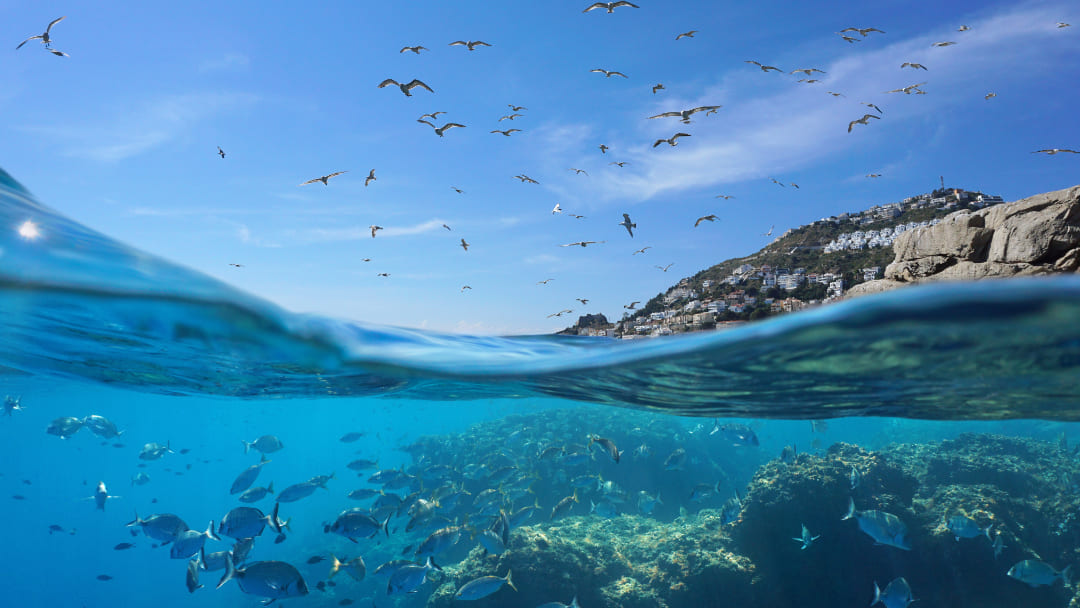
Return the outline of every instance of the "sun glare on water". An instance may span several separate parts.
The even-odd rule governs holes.
[[[31,220],[27,220],[18,227],[18,234],[25,239],[32,240],[41,236],[41,233],[37,224]]]

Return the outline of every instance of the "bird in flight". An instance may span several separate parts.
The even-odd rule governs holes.
[[[561,317],[562,315],[571,313],[574,312],[570,309],[563,309],[556,313],[554,313],[547,315],[547,318],[557,317]]]
[[[467,289],[472,290],[472,287],[468,285],[464,285],[461,289],[461,292],[463,292]]]
[[[465,125],[460,124],[451,122],[446,124],[441,127],[436,127],[433,123],[423,120],[419,120],[417,121],[428,125],[432,127],[434,131],[438,136],[443,137],[446,130],[452,128],[456,127],[465,128]]]
[[[771,225],[769,230],[765,233],[762,233],[762,236],[771,236],[773,232],[775,225]]]
[[[630,163],[627,161],[622,161],[616,162],[614,161],[609,163],[609,165],[615,165],[620,167],[620,168]]]
[[[219,156],[223,159],[225,158],[226,154],[219,145],[217,148]]]
[[[850,31],[858,32],[861,36],[866,37],[869,32],[876,32],[885,34],[886,33],[874,27],[866,28],[858,28],[851,27],[843,29],[839,32],[842,33]]]
[[[606,9],[608,13],[613,13],[614,9],[618,7],[625,6],[636,8],[640,8],[640,7],[625,0],[619,0],[615,2],[597,2],[591,5],[581,12],[586,13],[594,9],[601,8]]]
[[[785,187],[785,185],[781,182],[775,179],[770,177],[770,180],[774,183],[781,186],[781,187]]]
[[[562,247],[568,247],[579,246],[583,248],[590,244],[601,244],[607,241],[580,241],[572,243],[560,245]]]
[[[942,42],[938,42],[932,43],[931,47],[944,47],[957,44],[956,42],[952,41],[946,41]]]
[[[51,53],[57,56],[66,57],[70,57],[70,55],[64,52],[57,49],[46,47],[46,50]]]
[[[827,91],[827,93],[835,97],[846,97],[844,94],[830,91]]]
[[[328,180],[333,177],[349,172],[347,171],[339,171],[330,174],[315,178],[298,185],[301,186],[306,185],[317,182],[321,182],[325,185],[328,185]]]
[[[800,79],[796,82],[803,83],[808,83],[812,84],[815,83],[819,83],[822,81],[818,79],[807,79],[803,78],[805,79]]]
[[[365,179],[365,180],[364,184],[366,188],[372,181],[376,181],[376,178],[374,169],[370,170],[369,174]]]
[[[735,198],[734,196],[730,195],[717,195],[713,198],[721,198],[725,200],[729,200]]]
[[[451,189],[455,191],[457,193],[462,194],[465,192],[457,187],[451,186]]]
[[[633,252],[632,255],[635,255],[639,253],[643,253],[648,249],[652,248],[651,246],[647,246]]]
[[[555,280],[551,278],[545,280],[536,282],[539,285],[545,285],[552,280]]]
[[[573,168],[569,168],[569,171],[573,171],[577,174],[579,175],[584,173],[587,177],[589,175],[588,174],[585,170],[581,169]]]
[[[1056,24],[1057,28],[1061,28],[1070,27],[1070,23],[1061,22],[1057,22]]]
[[[522,132],[521,129],[512,128],[505,130],[493,130],[489,133],[497,133],[501,134],[505,136],[510,136],[514,132]]]
[[[1031,153],[1044,153],[1050,155],[1054,155],[1060,153],[1071,153],[1075,154],[1079,153],[1075,150],[1069,149],[1045,149],[1041,150],[1035,151]]]
[[[764,65],[756,61],[752,60],[746,60],[744,62],[756,65],[764,72],[771,70],[773,70],[778,72],[782,72],[783,70],[773,66]]]
[[[699,226],[701,222],[706,221],[713,222],[719,218],[714,214],[710,214],[705,216],[699,217],[695,222],[694,226],[695,228]]]
[[[626,74],[616,71],[611,71],[603,69],[598,68],[590,70],[589,72],[602,73],[609,78],[614,75],[623,76],[621,77],[627,78]]]
[[[861,104],[871,108],[877,111],[879,114],[883,114],[882,110],[879,107],[872,103],[864,102],[860,102]]]
[[[993,92],[988,92],[984,97],[985,100],[988,100],[992,98],[997,96],[997,94]]]
[[[377,273],[377,276],[380,277],[388,277],[391,275],[388,273]]]
[[[438,115],[448,113],[444,111],[436,111],[436,112],[424,114],[418,119],[418,122],[422,122],[426,118],[431,118],[432,120],[436,120]]]
[[[799,189],[799,185],[793,182],[792,182],[788,184],[797,189]]]
[[[631,219],[627,213],[623,213],[623,222],[617,224],[625,227],[631,237],[633,237],[632,229],[637,227],[636,223],[632,223]]]
[[[522,183],[526,183],[539,184],[539,182],[527,176],[527,175],[522,174],[520,175],[516,175],[512,177],[519,179]]]
[[[510,107],[512,112],[518,112],[522,110],[527,110],[528,108],[521,106],[516,106],[512,104],[508,104],[508,107]]]
[[[407,46],[402,48],[398,53],[403,53],[407,51],[411,51],[416,54],[420,54],[420,50],[430,50],[425,47],[419,45],[415,46]]]
[[[466,46],[470,52],[474,50],[476,46],[484,46],[491,47],[492,45],[482,41],[463,41],[459,40],[448,44],[449,46],[453,46],[457,45],[462,46]]]
[[[919,87],[920,87],[928,83],[924,82],[919,84],[911,85],[905,87],[884,92],[887,94],[890,93],[898,93],[911,94],[912,91],[919,91]]]
[[[713,106],[701,106],[686,110],[665,112],[663,113],[648,117],[648,119],[654,119],[664,117],[679,117],[684,124],[690,124],[690,117],[695,113],[704,111],[707,115],[715,112],[723,106],[718,105]]]
[[[232,267],[241,268],[245,265],[242,264],[230,263],[228,265]]]
[[[513,113],[510,115],[506,115],[499,118],[498,121],[500,122],[503,120],[514,120],[515,118],[525,116],[522,114],[517,113]]]
[[[656,140],[652,147],[654,148],[658,147],[662,143],[667,143],[673,147],[677,145],[677,139],[680,137],[688,137],[692,135],[680,132],[675,134],[671,137],[667,139],[663,139],[663,138]]]
[[[569,216],[574,218],[577,219],[585,219],[586,216],[575,214],[568,214]]]
[[[902,68],[906,67],[910,67],[914,69],[919,69],[928,70],[922,63],[903,62],[900,67]]]
[[[968,31],[972,28],[966,25],[962,25],[956,30],[960,32]]]
[[[677,35],[676,39],[674,40],[678,40],[685,37],[693,38],[694,34],[698,32],[697,30],[690,30],[690,31]]]
[[[466,252],[468,251],[469,243],[463,238],[462,237],[460,241],[460,245]]]
[[[563,213],[562,212],[561,204],[560,203],[556,203],[551,212],[553,214]]]
[[[860,42],[861,40],[857,38],[845,35],[842,35],[842,39],[850,43]]]
[[[669,268],[674,264],[672,263],[667,264],[669,265],[663,266],[655,265],[655,268],[662,270],[663,272],[667,272]]]
[[[449,231],[452,231],[451,226],[450,228],[447,224],[443,223],[442,226],[443,227]]]
[[[377,230],[381,230],[385,229],[381,226],[376,225],[372,225],[370,226],[369,226],[371,233],[371,238],[375,238]]]
[[[861,118],[850,122],[848,128],[848,133],[852,132],[852,129],[855,124],[859,124],[868,125],[868,119],[880,119],[880,117],[876,115],[868,114],[863,114],[865,115]]]
[[[364,262],[369,262],[373,259],[369,258],[362,258],[361,261]]]
[[[16,48],[16,51],[31,40],[40,39],[43,44],[48,48],[50,47],[51,43],[50,31],[54,25],[66,18],[65,15],[50,22],[43,34],[32,36],[20,43]]]
[[[871,174],[867,174],[866,177],[869,178],[876,178],[881,177],[881,174],[873,173]]]
[[[663,84],[662,83],[658,83],[652,87],[652,93],[654,94],[659,90],[665,90],[665,88]]]
[[[397,85],[406,96],[412,96],[411,90],[416,87],[421,87],[433,93],[434,92],[429,86],[418,79],[414,79],[408,83],[402,84],[393,79],[389,78],[379,84],[377,88],[383,88],[390,85]]]
[[[587,305],[589,301],[589,299],[577,298],[575,299],[583,304],[581,305]]]
[[[807,77],[812,76],[812,72],[827,73],[822,70],[814,68],[807,69],[797,69],[792,71],[791,74],[800,73],[804,73]]]
[[[629,304],[622,306],[626,309],[630,310],[634,310],[636,307],[640,302],[641,301],[634,301]]]
[[[602,144],[598,146],[602,153],[606,155],[606,151],[610,148],[607,146]]]

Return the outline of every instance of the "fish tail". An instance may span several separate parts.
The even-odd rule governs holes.
[[[873,606],[881,601],[881,591],[875,580],[874,585],[874,597],[872,602],[869,606]]]
[[[1071,564],[1061,571],[1061,575],[1065,587],[1072,587],[1071,572]]]
[[[990,535],[990,533],[992,529],[994,524],[990,523],[983,531],[984,535],[986,536],[988,540],[992,541],[993,540]]]
[[[217,584],[215,588],[219,589],[229,581],[235,577],[237,571],[233,562],[233,558],[231,552],[230,552],[225,555],[226,571]]]
[[[273,486],[273,482],[271,481],[267,488],[267,490],[269,494],[273,494],[274,493]]]
[[[205,533],[208,537],[214,540],[219,541],[222,539],[215,533],[214,528],[215,528],[213,520],[210,520],[209,525]]]
[[[850,519],[854,516],[855,512],[855,507],[853,499],[849,498],[849,505],[847,513],[843,516],[841,520],[845,520]]]
[[[207,569],[205,547],[200,547],[200,554],[199,569],[205,570]]]
[[[517,587],[514,585],[511,579],[511,571],[508,569],[506,580],[507,585],[509,586],[516,591],[518,591]]]
[[[331,559],[332,563],[330,571],[327,577],[328,580],[332,579],[338,572],[343,564],[335,555],[331,554]]]
[[[253,446],[253,444],[243,440],[241,440],[241,441],[244,446],[244,453],[247,454],[252,446]]]
[[[135,511],[135,518],[133,521],[129,522],[125,525],[129,527],[132,526],[137,525],[141,523],[141,521],[137,513],[137,511]]]
[[[267,463],[271,462],[269,458],[265,455],[267,454],[262,454],[260,460],[259,464]]]
[[[391,518],[389,514],[380,527],[384,532],[387,537],[389,537],[389,532],[388,525]]]

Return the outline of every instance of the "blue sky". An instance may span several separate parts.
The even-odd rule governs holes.
[[[375,323],[470,333],[543,333],[567,326],[580,314],[599,312],[617,320],[630,300],[646,300],[684,277],[725,259],[755,252],[771,239],[761,234],[929,191],[943,174],[947,184],[1018,198],[1080,183],[1080,156],[1030,154],[1042,148],[1080,148],[1080,5],[1068,2],[836,3],[637,2],[641,7],[581,13],[590,2],[250,2],[28,3],[0,0],[0,31],[9,46],[0,67],[0,164],[45,203],[105,233],[295,310]],[[16,51],[14,46],[62,14],[68,17],[52,29],[53,45],[71,57],[53,57],[35,41]],[[695,114],[691,124],[648,116],[702,105],[724,106],[713,115]],[[466,124],[439,137],[416,118],[443,110],[437,121]],[[435,92],[376,87],[385,78],[425,81]],[[847,132],[848,123],[869,111],[860,101],[881,106],[883,117]],[[836,32],[848,26],[884,29],[848,44]],[[819,68],[821,84],[797,83],[800,68]],[[348,170],[327,185],[296,185],[329,172]],[[883,92],[926,81],[924,96]],[[691,134],[675,147],[651,145],[680,131]],[[618,224],[624,212],[639,225],[632,239]],[[500,121],[510,104],[525,106],[520,119]],[[454,40],[484,40],[492,47],[447,46]],[[745,60],[781,67],[785,73],[765,73]],[[559,245],[583,240],[606,241],[584,249]],[[627,79],[589,72],[596,67],[624,72]],[[721,219],[694,228],[694,219],[708,213]],[[398,50],[418,43],[430,49],[418,55]],[[898,67],[903,61],[926,64],[926,71]],[[524,130],[509,137],[489,132],[512,127]],[[374,223],[386,227],[373,240],[367,227]],[[562,308],[574,310],[567,318],[546,318]],[[518,173],[537,179],[538,185],[520,183]],[[801,185],[781,189],[770,178]],[[371,168],[378,180],[363,186]]]

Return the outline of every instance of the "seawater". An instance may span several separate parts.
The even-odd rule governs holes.
[[[281,509],[292,520],[286,541],[275,545],[269,532],[259,538],[251,560],[283,560],[298,566],[312,593],[280,601],[285,605],[424,606],[448,578],[434,577],[416,594],[390,598],[371,571],[425,536],[405,533],[406,513],[392,518],[390,538],[352,543],[323,531],[341,510],[358,506],[344,494],[370,484],[344,465],[360,456],[415,473],[433,465],[417,446],[474,444],[453,463],[473,490],[485,485],[472,466],[502,458],[553,476],[537,484],[541,516],[526,524],[530,531],[558,530],[547,514],[568,492],[566,473],[601,474],[634,492],[660,493],[664,504],[646,515],[633,498],[616,518],[649,518],[701,535],[737,533],[696,527],[695,520],[745,489],[791,445],[805,458],[830,458],[829,447],[842,442],[873,452],[897,444],[925,446],[971,433],[1013,436],[1065,454],[1080,436],[1080,279],[1065,277],[914,288],[869,297],[725,331],[633,342],[553,337],[465,337],[366,325],[292,313],[94,232],[40,204],[10,176],[0,171],[0,395],[20,396],[23,409],[0,419],[0,520],[4,524],[3,604],[54,606],[249,606],[258,601],[232,583],[214,591],[220,572],[202,574],[203,588],[190,595],[184,585],[186,563],[124,525],[137,514],[176,513],[197,531],[240,504],[227,491],[235,476],[259,458],[240,443],[275,434],[285,445],[254,483],[276,488],[334,472],[327,489]],[[823,606],[837,599],[871,602],[873,585],[904,575],[927,604],[951,598],[950,606],[975,605],[962,575],[950,582],[927,577],[907,554],[882,560],[873,577],[808,582]],[[1060,570],[1075,553],[1040,538],[1073,538],[1075,524],[1064,519],[1047,522],[1003,561],[972,561],[1015,601],[1041,606],[1065,605],[1071,594],[1060,585],[1036,590],[1004,576],[1012,561],[1044,558]],[[552,586],[551,597],[543,597],[525,571],[514,577],[531,592],[500,591],[476,605],[525,606],[571,601],[564,588],[573,586],[583,607],[620,605],[607,590],[589,589],[589,576]],[[556,471],[534,463],[541,423],[545,444],[585,445],[591,432],[619,438],[620,463],[597,460]],[[84,429],[66,440],[44,433],[55,417],[105,415],[124,432],[106,441]],[[364,555],[369,575],[359,583],[338,574],[337,586],[321,592],[313,587],[326,577],[327,563],[305,564],[309,556]],[[734,447],[709,434],[715,424],[747,424],[761,445]],[[1052,474],[1059,495],[1041,500],[1077,501],[1072,469]],[[880,550],[855,533],[845,537],[847,559],[859,561]],[[799,555],[797,543],[775,547],[777,559],[810,559],[818,546],[837,541],[838,531]],[[149,463],[136,457],[145,442],[167,443],[176,452]],[[665,471],[661,462],[682,445],[692,456],[686,468]],[[688,488],[724,481],[716,496],[689,501]],[[567,516],[593,522],[587,502],[602,496],[583,489],[582,503]],[[88,500],[101,480],[112,495],[101,512]],[[40,227],[40,239],[23,239],[15,229],[28,219]],[[859,509],[872,509],[889,487],[859,496]],[[998,529],[1021,535],[1020,525],[995,512]],[[773,523],[796,537],[802,520]],[[652,454],[635,458],[639,439],[648,437]],[[476,544],[466,536],[466,547],[445,566],[454,567]],[[365,433],[356,443],[338,441],[349,430]],[[793,590],[789,605],[815,605]],[[130,482],[140,470],[152,478],[145,486]],[[744,553],[770,554],[772,547],[743,547]],[[207,551],[225,550],[229,544],[208,541]],[[695,605],[726,605],[720,593],[713,600]],[[254,505],[269,513],[273,497]],[[506,568],[493,562],[491,574],[503,576]],[[837,505],[836,526],[847,506]]]

